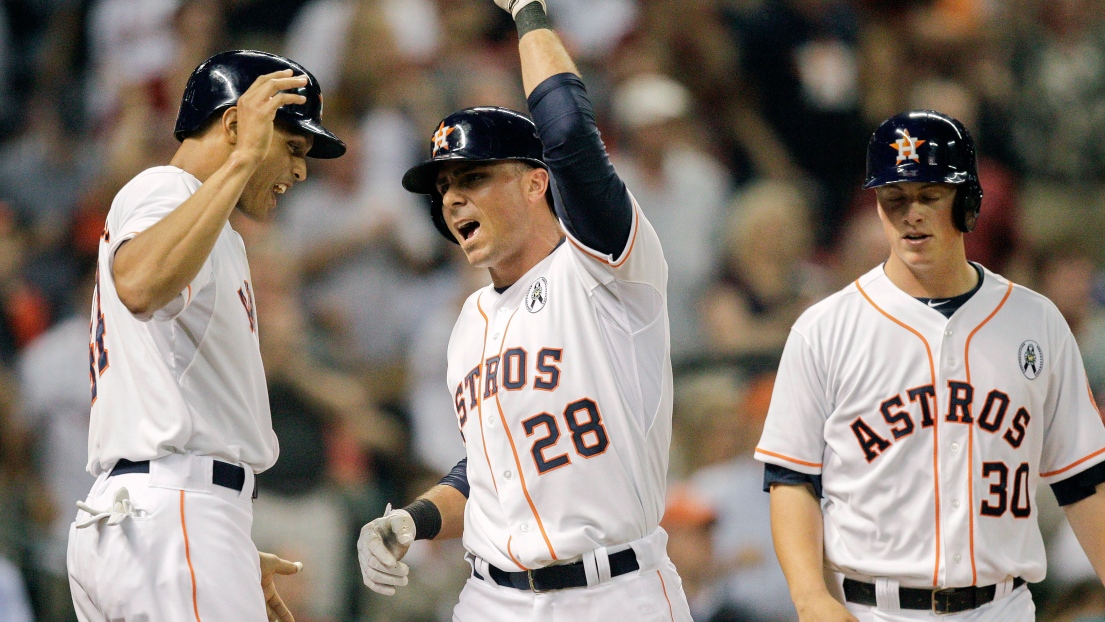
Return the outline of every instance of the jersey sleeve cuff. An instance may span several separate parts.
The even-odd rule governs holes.
[[[763,486],[764,492],[770,492],[772,484],[793,485],[803,485],[808,484],[812,486],[817,497],[822,498],[822,480],[821,475],[804,473],[793,470],[786,467],[768,463],[770,464],[765,464]]]
[[[781,466],[794,471],[811,475],[820,475],[823,466],[821,462],[817,462],[806,460],[778,452],[768,450],[761,447],[757,447],[754,456],[756,460],[770,464]]]
[[[1066,479],[1050,484],[1060,506],[1065,506],[1078,502],[1095,494],[1097,485],[1105,482],[1105,462],[1102,462]]]

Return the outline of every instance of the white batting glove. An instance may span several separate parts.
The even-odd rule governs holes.
[[[394,595],[396,587],[406,586],[408,582],[409,567],[400,561],[415,539],[415,522],[406,510],[393,510],[389,503],[383,515],[362,527],[357,545],[359,562],[363,580],[366,586],[378,593],[385,595]]]
[[[534,2],[540,3],[542,9],[547,11],[545,0],[495,0],[495,3],[501,8],[512,14],[512,18],[516,18],[519,11],[525,6]]]

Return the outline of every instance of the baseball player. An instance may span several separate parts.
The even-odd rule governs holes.
[[[976,223],[982,197],[971,136],[959,121],[933,111],[912,111],[889,118],[874,132],[868,148],[866,188],[875,188],[879,214],[891,251],[887,261],[808,310],[795,324],[787,340],[757,458],[765,463],[765,489],[770,489],[774,543],[801,620],[918,620],[946,614],[959,621],[1034,621],[1034,604],[1025,583],[1042,581],[1046,567],[1034,491],[1040,481],[1050,484],[1100,577],[1105,577],[1105,504],[1105,430],[1092,399],[1076,342],[1060,313],[1049,300],[965,259],[964,236]]]
[[[234,209],[257,221],[268,217],[282,193],[306,177],[306,157],[332,158],[344,154],[345,145],[321,125],[322,101],[319,84],[303,67],[285,58],[261,52],[235,51],[214,55],[192,73],[184,94],[174,134],[182,143],[169,165],[146,169],[122,188],[114,199],[100,240],[96,289],[93,297],[89,356],[92,405],[87,468],[97,479],[69,531],[68,566],[75,609],[81,621],[132,620],[171,621],[292,619],[272,584],[272,573],[294,574],[296,564],[258,553],[250,538],[255,476],[277,460],[278,444],[272,429],[249,270],[242,240],[227,222]]]
[[[691,620],[680,580],[666,553],[666,533],[661,529],[671,424],[672,387],[666,302],[666,266],[657,235],[609,163],[583,83],[562,44],[549,27],[541,0],[496,0],[513,14],[519,33],[523,81],[533,119],[502,108],[471,108],[449,115],[434,129],[430,159],[409,170],[402,181],[407,190],[431,196],[433,221],[442,234],[461,247],[472,265],[488,268],[493,283],[469,296],[460,313],[448,348],[448,388],[468,456],[440,483],[403,510],[390,510],[363,528],[358,545],[363,580],[373,590],[387,595],[407,582],[408,567],[400,561],[412,540],[461,536],[473,569],[453,614],[458,621]]]

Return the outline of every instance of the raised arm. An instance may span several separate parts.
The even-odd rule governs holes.
[[[633,205],[625,186],[610,162],[596,125],[592,106],[576,67],[559,38],[551,29],[545,14],[543,1],[535,0],[495,0],[501,7],[512,11],[520,34],[519,48],[524,86],[528,104],[544,148],[544,157],[551,170],[558,199],[555,206],[558,216],[571,235],[585,246],[614,257],[620,256],[629,241],[633,223]]]
[[[273,137],[273,124],[277,109],[284,105],[305,103],[305,96],[285,91],[307,85],[307,76],[292,76],[291,69],[261,76],[240,98],[237,105],[224,114],[222,121],[228,128],[232,126],[236,142],[226,161],[206,178],[199,190],[162,219],[119,247],[113,263],[112,274],[120,300],[136,317],[148,316],[172,301],[199,273],[248,182],[269,150]]]

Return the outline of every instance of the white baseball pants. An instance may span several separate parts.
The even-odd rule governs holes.
[[[211,483],[211,458],[205,456],[173,455],[151,462],[149,474],[100,475],[84,503],[106,514],[99,520],[81,509],[69,531],[68,570],[75,609],[80,622],[220,622],[225,621],[268,622],[261,586],[258,553],[251,539],[253,475],[248,467],[242,493]],[[129,497],[129,508],[119,499]]]

